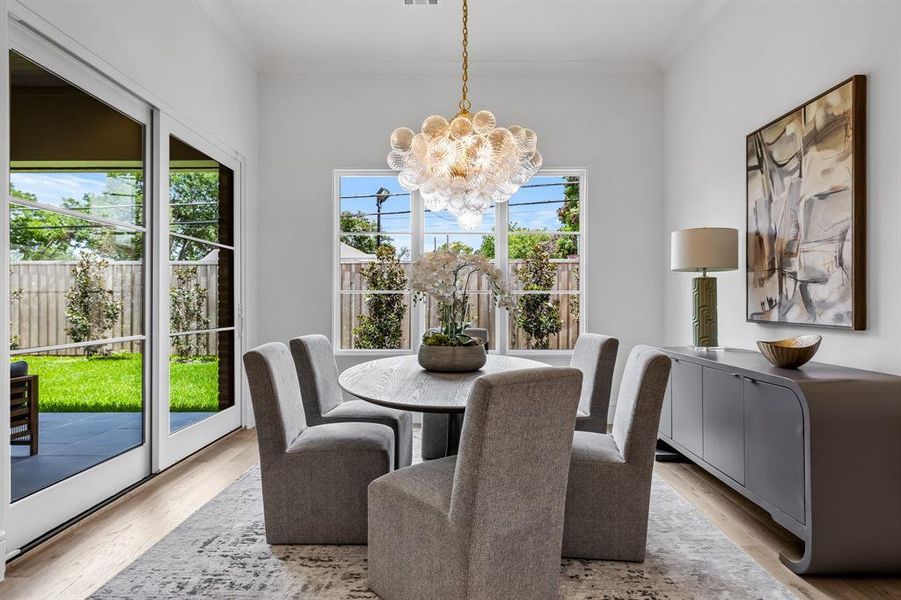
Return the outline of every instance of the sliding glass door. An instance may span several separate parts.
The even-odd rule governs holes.
[[[241,162],[237,156],[130,93],[18,23],[10,21],[10,183],[3,209],[8,213],[9,341],[10,371],[10,469],[0,468],[8,517],[7,548],[14,552],[132,485],[182,459],[241,425],[239,200],[241,187]]]
[[[152,238],[148,223],[147,167],[151,116],[150,107],[99,81],[97,76],[38,39],[14,28],[10,52],[10,187],[8,191],[10,312],[10,473],[9,548],[18,548],[150,474],[149,418],[150,374],[148,293],[151,258],[147,250]]]
[[[164,354],[158,357],[164,366],[163,383],[168,398],[157,425],[161,442],[158,455],[159,467],[164,468],[238,427],[241,422],[236,375],[240,353],[236,351],[237,296],[236,223],[235,197],[238,189],[240,168],[236,161],[173,120],[161,114],[159,123],[162,145],[161,159],[168,163],[168,177],[161,192],[161,226],[166,228],[161,245],[167,252],[158,256],[164,271],[161,275],[169,281],[168,302],[160,311],[160,336],[169,341]]]

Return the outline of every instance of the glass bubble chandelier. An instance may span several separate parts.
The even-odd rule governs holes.
[[[505,202],[542,167],[542,158],[537,149],[537,135],[530,129],[515,125],[498,128],[494,114],[487,110],[470,113],[471,103],[468,99],[468,0],[463,0],[462,59],[462,97],[457,115],[450,121],[437,114],[425,119],[418,134],[405,126],[393,131],[390,137],[391,150],[387,157],[389,168],[399,171],[398,180],[403,188],[412,192],[418,190],[427,209],[433,211],[446,210],[456,216],[461,229],[473,230],[481,225],[484,212],[494,203]]]

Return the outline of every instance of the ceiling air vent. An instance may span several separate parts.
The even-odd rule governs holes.
[[[438,0],[404,0],[405,5],[437,5]]]

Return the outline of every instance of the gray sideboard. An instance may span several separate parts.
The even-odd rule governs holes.
[[[850,572],[901,572],[901,377],[811,362],[797,370],[775,368],[759,353],[745,350],[697,351],[691,348],[662,348],[674,361],[659,428],[659,438],[768,512],[776,521],[805,542],[802,557],[781,556],[782,563],[798,574]]]

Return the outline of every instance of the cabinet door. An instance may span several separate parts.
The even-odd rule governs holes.
[[[670,376],[664,398],[659,425],[659,432],[663,435],[672,439],[672,376]]]
[[[703,457],[705,461],[739,483],[744,483],[744,425],[742,379],[739,375],[715,369],[704,367],[703,372]]]
[[[779,386],[747,379],[744,383],[746,434],[746,485],[751,491],[803,524],[805,520],[804,420],[800,401],[792,390]]]
[[[702,424],[702,368],[698,365],[681,360],[674,360],[672,367],[672,439],[696,455],[700,457],[703,451]]]

